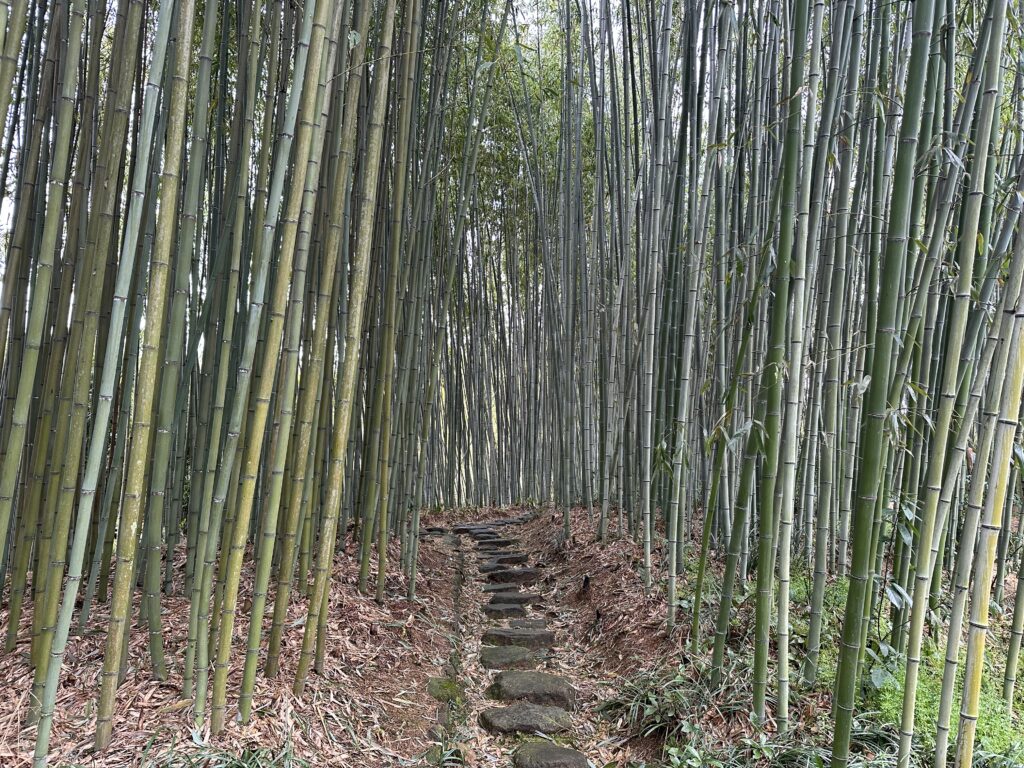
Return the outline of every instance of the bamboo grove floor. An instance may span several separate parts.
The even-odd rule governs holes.
[[[119,690],[113,745],[99,756],[91,752],[99,671],[106,623],[105,606],[97,604],[88,627],[69,643],[57,706],[51,754],[51,766],[198,765],[261,748],[277,755],[285,751],[312,766],[425,766],[437,744],[437,703],[427,692],[430,677],[444,676],[454,643],[460,645],[464,697],[461,718],[446,738],[472,766],[509,766],[517,740],[489,733],[478,724],[479,712],[495,703],[483,694],[491,673],[479,664],[479,637],[489,621],[481,609],[485,601],[480,579],[465,579],[461,607],[451,599],[457,566],[450,536],[426,535],[421,540],[417,603],[404,600],[405,583],[392,575],[384,606],[357,592],[352,542],[336,559],[330,606],[327,653],[322,674],[313,675],[301,700],[291,694],[292,677],[301,643],[305,600],[294,601],[282,650],[282,672],[276,680],[258,676],[253,717],[245,726],[233,719],[217,739],[193,728],[192,702],[180,700],[180,669],[187,635],[188,601],[178,595],[164,600],[165,641],[170,671],[167,681],[153,681],[148,668],[147,631],[138,625],[132,629],[126,680]],[[538,611],[557,638],[557,652],[545,663],[545,670],[570,679],[578,694],[571,743],[597,764],[649,760],[657,755],[659,743],[628,732],[598,714],[597,704],[615,694],[624,678],[643,669],[658,669],[685,660],[685,629],[670,638],[665,635],[663,600],[656,591],[645,592],[639,573],[640,551],[636,543],[625,537],[600,546],[595,540],[594,520],[582,509],[572,510],[572,537],[561,542],[562,513],[546,507],[535,511],[514,534],[541,577],[531,588],[543,597]],[[0,687],[12,693],[0,702],[0,765],[13,768],[30,764],[36,729],[27,723],[32,676],[28,661],[31,613],[28,609],[17,647],[0,658]],[[481,508],[436,512],[423,516],[423,530],[490,520],[522,511]],[[708,720],[726,739],[750,732],[749,719],[710,710]],[[236,670],[240,670],[248,625],[243,619],[235,629]],[[252,572],[245,573],[239,604],[249,606]],[[237,699],[239,672],[229,682],[229,709]]]

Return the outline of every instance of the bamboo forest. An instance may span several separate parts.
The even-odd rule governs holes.
[[[1024,765],[1024,430],[1024,0],[0,0],[0,767],[314,768],[321,766],[580,768],[1005,768]]]

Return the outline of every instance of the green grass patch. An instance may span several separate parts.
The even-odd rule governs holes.
[[[1021,741],[1019,719],[1008,712],[1001,695],[1001,676],[996,669],[988,668],[982,677],[976,747],[982,760],[1008,759],[1019,765],[1024,759],[1024,745]],[[915,736],[921,745],[934,751],[941,697],[944,662],[944,654],[932,644],[926,644],[919,673],[915,701]],[[879,715],[882,722],[898,727],[902,717],[905,682],[905,666],[901,658],[895,669],[878,691],[876,697]],[[951,719],[952,742],[955,738],[959,713],[965,666],[965,653],[961,652],[952,698]]]

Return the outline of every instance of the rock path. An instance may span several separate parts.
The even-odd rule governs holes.
[[[487,522],[454,526],[452,533],[470,538],[476,546],[480,578],[485,581],[482,591],[487,601],[481,608],[491,623],[481,636],[480,664],[495,673],[484,693],[497,704],[482,711],[479,716],[480,726],[493,733],[530,736],[566,734],[572,730],[572,713],[577,703],[577,691],[567,678],[535,670],[544,657],[557,653],[558,638],[532,610],[540,601],[540,596],[527,589],[542,579],[542,570],[529,566],[529,554],[517,549],[518,542],[513,537],[514,527],[528,520],[528,515]],[[580,752],[551,742],[523,739],[513,755],[513,768],[588,768],[588,759]]]

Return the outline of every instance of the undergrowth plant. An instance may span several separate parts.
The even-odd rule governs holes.
[[[818,716],[797,724],[786,734],[754,728],[740,702],[750,692],[749,656],[735,653],[729,654],[727,672],[718,688],[709,684],[710,664],[704,659],[694,659],[677,667],[645,670],[623,680],[618,694],[600,703],[598,712],[638,737],[656,738],[663,744],[659,761],[637,765],[632,768],[725,768],[735,766],[755,766],[789,768],[826,768],[829,757],[828,730],[830,725],[827,706],[819,707]],[[899,745],[899,733],[890,711],[871,710],[855,718],[851,736],[851,768],[896,768]],[[995,751],[997,744],[988,737],[983,742],[989,750],[975,760],[975,765],[998,768],[1015,764],[1006,752]],[[910,768],[922,768],[930,762],[927,748],[913,758]],[[889,695],[887,687],[878,694],[880,699]]]
[[[141,765],[145,768],[314,768],[310,762],[297,756],[290,738],[278,747],[263,747],[245,748],[240,754],[197,741],[192,743],[182,742],[172,739],[170,744],[163,748],[158,748],[159,735],[153,735],[143,754]]]

